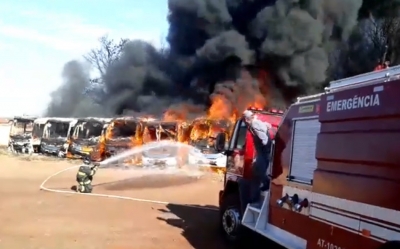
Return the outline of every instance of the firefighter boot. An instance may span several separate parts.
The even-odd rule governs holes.
[[[85,193],[85,184],[84,186],[83,182],[79,182],[79,185],[77,185],[76,190],[77,192],[81,193]]]
[[[88,184],[87,184],[83,187],[85,187],[85,192],[83,193],[92,193],[93,187],[91,183],[90,183]]]
[[[78,185],[78,187],[77,192],[84,193],[91,193],[93,189],[93,187],[91,183],[91,181],[85,181],[87,182],[83,182]]]

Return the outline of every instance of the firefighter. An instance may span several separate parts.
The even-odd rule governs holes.
[[[76,191],[82,193],[91,193],[93,188],[91,183],[93,179],[93,177],[97,170],[99,166],[100,165],[96,163],[94,166],[90,167],[91,162],[89,158],[85,158],[83,161],[84,165],[80,166],[78,171],[77,174],[76,179],[78,183],[77,188],[76,186]]]
[[[272,127],[270,123],[264,122],[256,118],[253,112],[247,110],[242,114],[249,130],[253,136],[254,148],[256,152],[256,156],[253,161],[252,172],[252,181],[250,185],[251,191],[250,202],[258,202],[260,197],[261,191],[265,191],[269,189],[269,180],[267,174],[267,169],[269,165],[270,158],[270,154],[272,141],[269,134],[269,129]]]

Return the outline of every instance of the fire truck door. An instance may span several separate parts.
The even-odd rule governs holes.
[[[227,157],[227,172],[238,175],[243,175],[244,171],[244,156],[246,144],[246,138],[247,128],[244,122],[240,120],[236,124],[230,141],[229,141]]]

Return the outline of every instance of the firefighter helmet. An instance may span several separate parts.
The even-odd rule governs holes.
[[[89,157],[85,157],[84,159],[83,157],[83,163],[86,165],[90,165],[91,163],[91,159]]]

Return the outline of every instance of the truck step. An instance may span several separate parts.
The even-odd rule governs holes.
[[[262,193],[260,202],[255,203],[251,203],[247,205],[246,210],[243,216],[242,222],[242,226],[243,225],[255,231],[258,227],[262,228],[266,227],[262,223],[267,222],[266,211],[268,208],[268,191],[267,191],[263,193]]]
[[[256,222],[247,222],[243,221],[242,224],[244,226],[251,229],[251,230],[255,230]]]
[[[261,210],[262,204],[263,204],[261,200],[260,202],[254,203],[252,203],[248,204],[248,208],[256,212],[260,212]]]
[[[248,204],[242,220],[242,225],[260,234],[277,243],[282,245],[286,248],[293,249],[306,249],[307,244],[305,240],[301,238],[287,232],[269,223],[268,219],[269,199],[269,194],[267,190],[262,196],[262,200],[260,203],[256,203]]]

